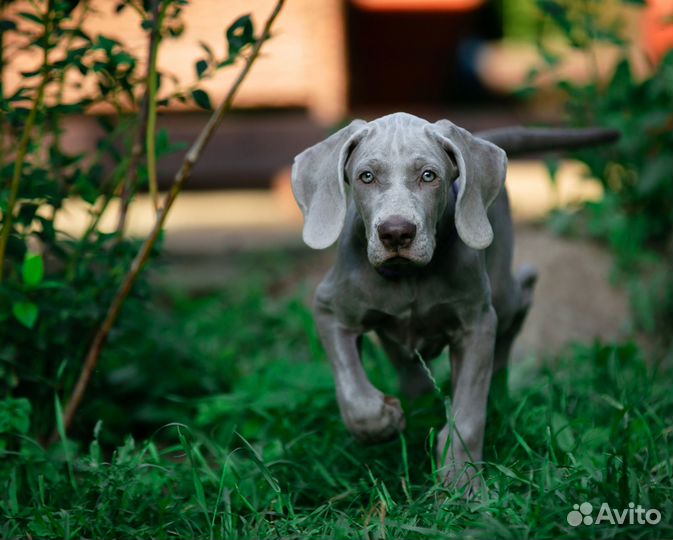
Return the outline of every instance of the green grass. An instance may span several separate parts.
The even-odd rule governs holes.
[[[307,286],[290,286],[291,296],[270,294],[269,278],[251,272],[247,278],[230,279],[222,291],[197,296],[163,292],[147,304],[131,304],[106,353],[71,440],[45,450],[27,436],[10,437],[0,461],[0,537],[79,538],[559,538],[669,538],[673,536],[673,397],[671,372],[646,361],[634,344],[575,345],[559,358],[523,362],[510,369],[510,393],[492,403],[485,443],[484,488],[469,503],[455,490],[437,483],[432,466],[432,436],[445,416],[439,395],[404,404],[409,427],[402,438],[380,446],[362,446],[349,436],[339,419],[330,372],[306,305]],[[587,501],[598,507],[604,501],[620,511],[631,502],[662,511],[660,525],[602,525],[570,527],[565,519],[573,504]],[[371,341],[365,341],[365,365],[375,383],[385,392],[396,393],[398,382],[383,355]],[[448,390],[448,363],[444,357],[431,365],[442,390]],[[282,260],[276,264],[276,276],[287,270]]]

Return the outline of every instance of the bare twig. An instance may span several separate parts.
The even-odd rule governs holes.
[[[192,169],[226,114],[231,108],[235,96],[240,86],[248,74],[264,43],[269,38],[271,28],[283,5],[286,0],[277,0],[275,7],[266,22],[261,35],[254,45],[241,71],[229,90],[225,98],[214,112],[188,151],[158,214],[152,230],[140,248],[121,286],[113,300],[102,323],[99,328],[88,351],[77,382],[66,405],[63,417],[63,425],[68,429],[83,398],[105,342],[119,315],[124,302],[148,259],[165,223],[169,211],[191,174]],[[55,442],[60,438],[56,428],[50,438],[50,442]]]

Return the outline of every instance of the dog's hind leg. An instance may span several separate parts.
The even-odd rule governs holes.
[[[516,310],[507,328],[499,332],[496,338],[494,357],[494,375],[507,366],[513,342],[522,327],[532,302],[535,285],[537,278],[537,270],[533,267],[529,265],[524,265],[519,270],[513,281],[518,299]]]

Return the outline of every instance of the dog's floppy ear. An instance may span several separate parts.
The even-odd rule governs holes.
[[[343,227],[346,213],[345,164],[354,147],[366,132],[366,121],[356,120],[323,141],[307,149],[295,157],[292,173],[292,190],[304,217],[303,240],[311,248],[322,249],[330,246],[336,241]]]
[[[489,246],[493,239],[493,231],[488,219],[487,210],[501,190],[505,180],[507,161],[506,153],[498,146],[476,137],[467,131],[446,120],[440,120],[426,128],[453,158],[458,168],[458,194],[455,212],[455,220],[457,232],[465,244],[476,249],[483,249]]]

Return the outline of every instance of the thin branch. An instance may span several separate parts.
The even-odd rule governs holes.
[[[53,176],[57,181],[60,188],[63,184],[62,166],[62,135],[63,131],[57,120],[58,115],[54,115],[51,119],[52,123],[50,131],[53,133],[53,147],[56,151],[54,155],[58,156],[59,160],[53,169]],[[64,103],[64,98],[66,87],[66,79],[67,69],[63,69],[57,73],[57,77],[56,81],[57,87],[55,103],[60,104]],[[92,8],[88,1],[80,4],[77,18],[73,25],[73,30],[82,28],[83,22]],[[77,35],[75,31],[70,31],[63,47],[66,54],[70,51],[73,43]]]
[[[283,5],[286,0],[277,0],[275,7],[266,22],[262,34],[253,47],[241,71],[229,90],[225,98],[214,112],[188,151],[158,214],[154,225],[149,235],[143,243],[134,259],[128,272],[90,346],[77,382],[66,405],[63,417],[63,422],[66,432],[71,425],[78,408],[83,398],[107,338],[121,311],[123,304],[147,261],[162,230],[170,209],[190,176],[192,169],[223,119],[232,106],[234,98],[240,86],[248,74],[264,43],[269,38],[271,28]],[[50,442],[55,442],[60,438],[56,428],[50,438]]]
[[[42,66],[43,72],[32,107],[26,120],[15,158],[13,173],[10,185],[10,192],[7,207],[3,217],[3,224],[0,234],[0,283],[3,280],[6,248],[12,228],[14,214],[18,201],[18,193],[25,160],[33,128],[35,124],[38,111],[43,101],[46,87],[49,81],[48,55],[49,51],[49,37],[51,32],[53,20],[53,0],[49,0],[46,7],[45,18],[45,42],[43,52],[43,62]]]
[[[159,46],[161,39],[161,28],[168,4],[168,2],[164,2],[160,9],[160,0],[154,0],[152,10],[152,25],[150,41],[150,50],[147,87],[148,101],[148,116],[146,124],[146,133],[145,137],[149,192],[154,209],[158,212],[158,188],[155,144],[156,140],[157,96],[158,77],[157,68],[157,58]]]
[[[140,162],[143,155],[144,145],[144,138],[148,115],[148,107],[149,99],[146,91],[142,100],[140,111],[138,112],[139,122],[132,147],[127,171],[126,180],[122,185],[120,199],[120,207],[118,221],[116,229],[120,239],[123,235],[133,189],[137,179]]]
[[[4,56],[5,54],[4,39],[5,32],[0,32],[0,100],[4,101],[4,77],[5,67]],[[5,115],[0,113],[0,170],[4,169],[5,155]],[[5,0],[0,0],[0,20],[4,20],[5,6]]]
[[[153,27],[150,33],[145,81],[145,90],[138,115],[139,123],[132,146],[126,179],[121,189],[119,214],[116,230],[119,235],[118,242],[123,236],[127,219],[130,202],[138,176],[138,170],[145,146],[145,138],[147,134],[149,116],[152,103],[155,99],[156,89],[153,94],[151,89],[152,83],[156,76],[156,50],[158,46],[158,31],[157,27],[158,21],[157,12],[160,0],[154,0],[152,20],[153,20]]]

